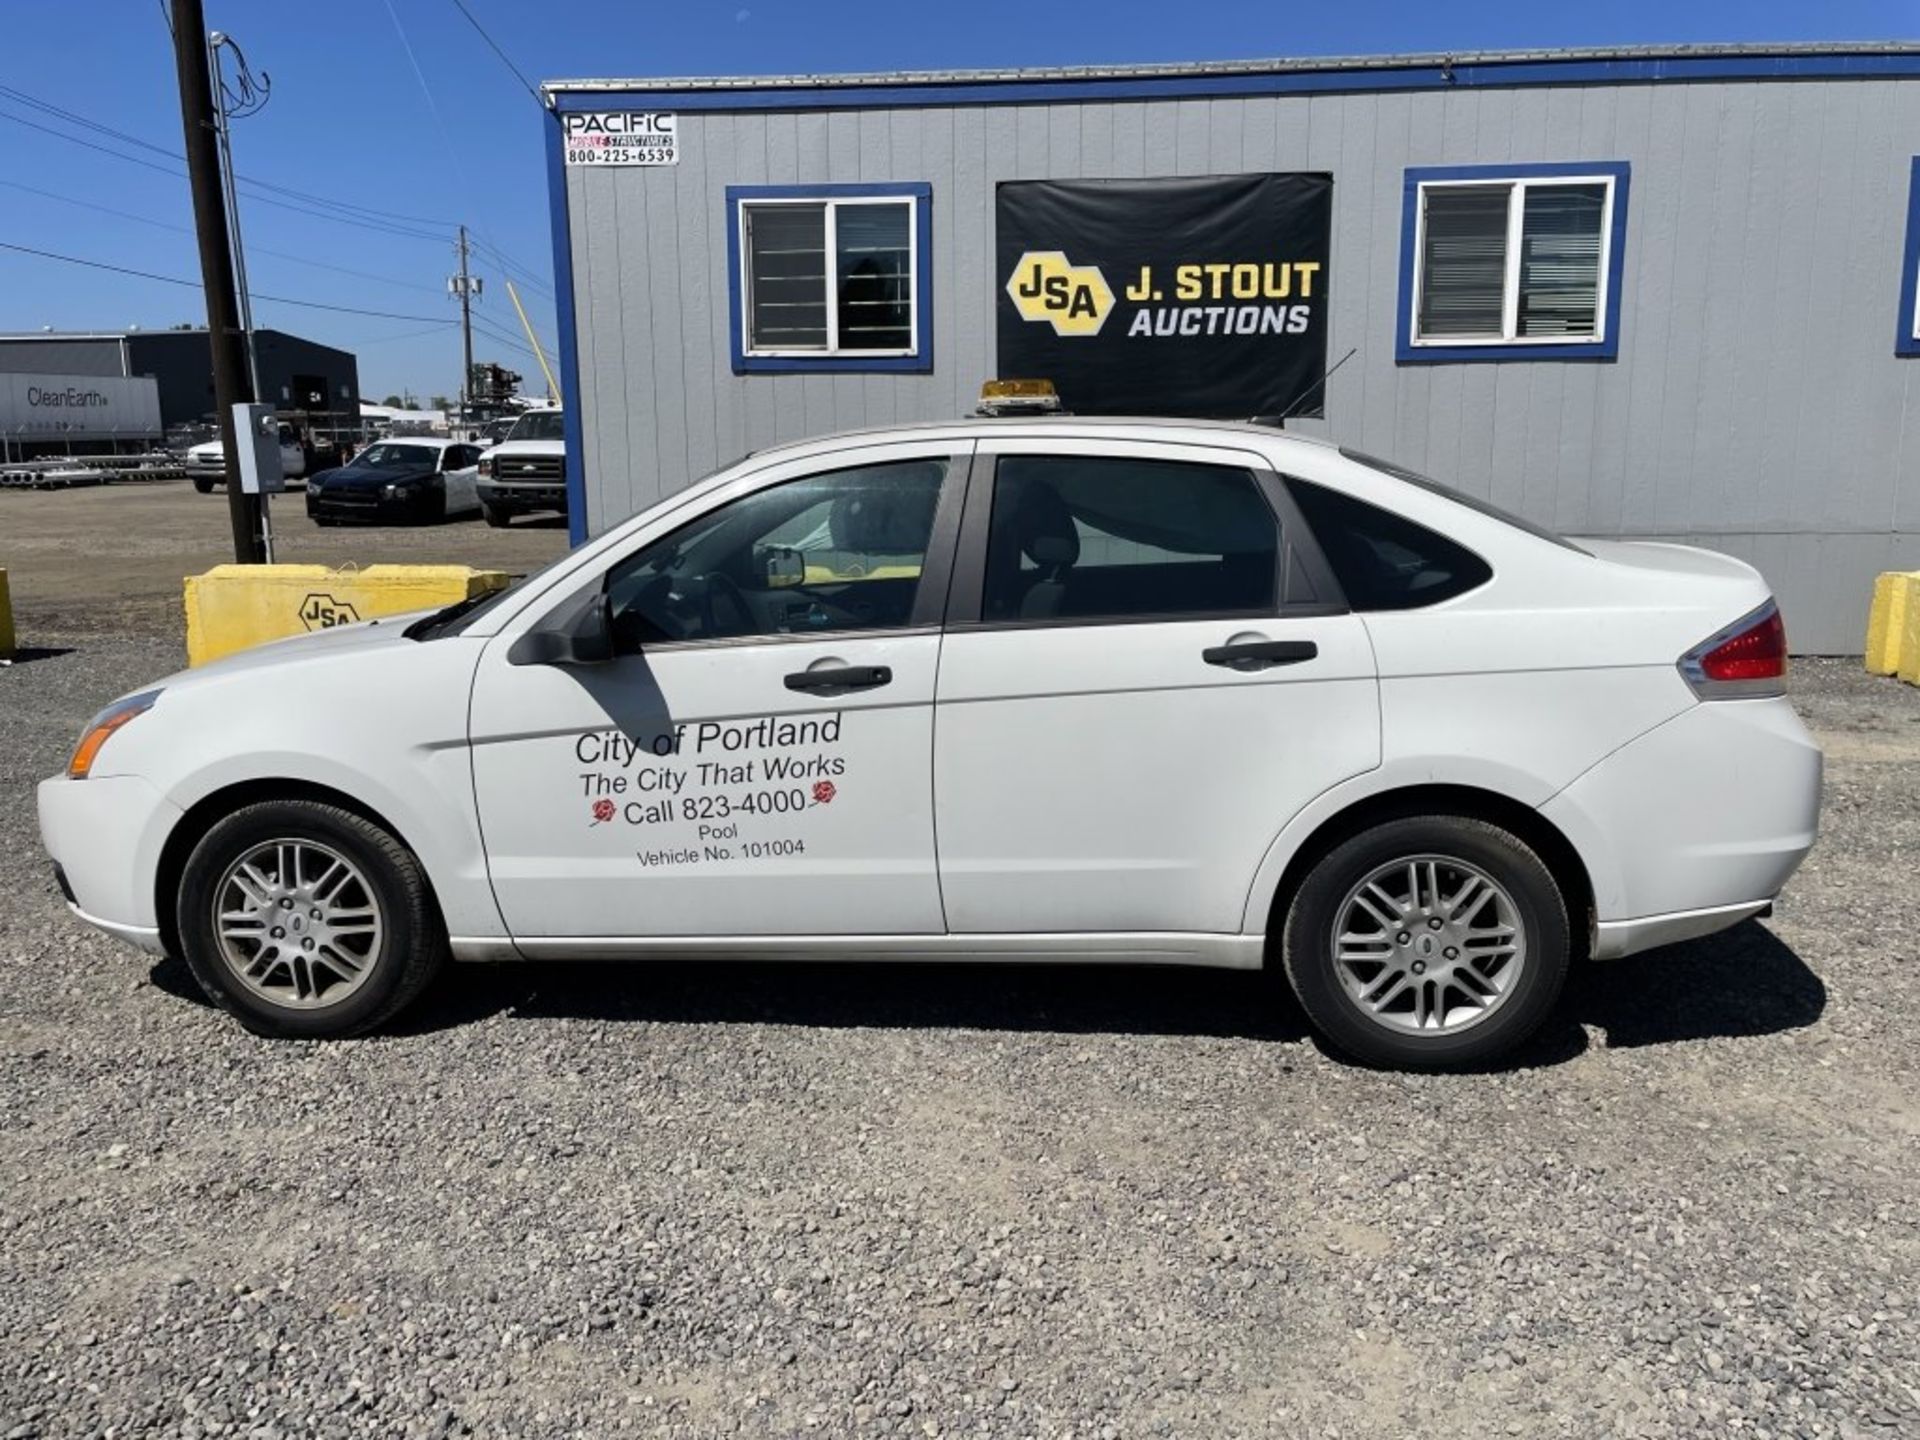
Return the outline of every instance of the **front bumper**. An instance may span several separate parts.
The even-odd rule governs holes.
[[[135,776],[97,776],[77,781],[58,775],[41,783],[36,794],[43,846],[65,880],[64,895],[75,914],[100,929],[156,954],[162,949],[154,892],[161,845],[182,813],[145,780]]]
[[[306,493],[306,513],[310,519],[347,523],[378,524],[412,524],[429,523],[442,517],[444,507],[442,491],[431,488],[416,488],[391,497],[376,489],[325,488],[318,490],[309,487]]]
[[[564,514],[568,507],[566,485],[562,482],[531,484],[480,480],[475,488],[482,503],[495,509],[519,513],[538,511],[558,511]]]
[[[1786,699],[1708,701],[1683,712],[1600,761],[1542,807],[1541,813],[1573,842],[1586,864],[1595,894],[1596,954],[1620,956],[1721,930],[1763,910],[1801,863],[1816,839],[1824,757]]]

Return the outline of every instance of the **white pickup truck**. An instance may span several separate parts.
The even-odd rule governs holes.
[[[478,463],[478,493],[486,523],[497,528],[509,524],[513,515],[549,511],[567,514],[566,453],[563,412],[556,408],[525,411],[502,443],[483,453]]]
[[[224,451],[222,441],[217,438],[188,448],[184,468],[200,494],[208,494],[225,482]],[[309,448],[292,424],[281,423],[278,430],[284,479],[290,483],[297,480],[303,483],[309,471]]]

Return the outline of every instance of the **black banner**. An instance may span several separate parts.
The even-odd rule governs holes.
[[[1081,414],[1156,414],[1239,418],[1282,413],[1321,415],[1326,354],[1332,176],[1321,172],[1133,180],[1001,182],[997,191],[998,377],[1052,379],[1067,410]]]

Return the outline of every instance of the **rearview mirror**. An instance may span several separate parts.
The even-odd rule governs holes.
[[[804,554],[798,548],[779,546],[761,547],[756,554],[756,568],[765,579],[765,589],[789,588],[803,584],[806,577],[806,566]]]
[[[510,665],[601,664],[615,657],[611,599],[604,590],[593,590],[553,611],[534,628],[516,640],[507,655]]]

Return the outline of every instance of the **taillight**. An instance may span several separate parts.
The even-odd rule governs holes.
[[[1681,673],[1695,693],[1703,699],[1760,698],[1784,694],[1787,665],[1787,646],[1784,625],[1775,602],[1771,600],[1690,650],[1678,663]]]

